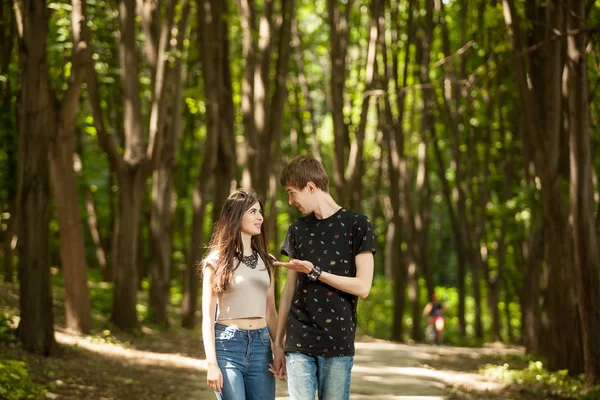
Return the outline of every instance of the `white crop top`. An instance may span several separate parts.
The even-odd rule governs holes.
[[[268,291],[270,284],[270,280],[269,273],[264,262],[259,255],[256,268],[252,269],[242,262],[235,271],[232,279],[227,286],[226,290],[217,296],[217,303],[218,307],[216,321],[243,318],[251,318],[255,317],[262,318],[266,318],[266,304]],[[239,263],[236,259],[235,264]]]

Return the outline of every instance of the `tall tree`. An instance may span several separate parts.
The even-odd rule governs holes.
[[[572,232],[568,223],[568,208],[563,199],[561,184],[565,179],[565,167],[561,161],[561,148],[563,144],[562,117],[562,74],[564,63],[564,42],[558,39],[557,34],[565,31],[565,9],[558,0],[543,3],[528,2],[526,8],[527,24],[521,24],[521,17],[513,0],[502,0],[504,19],[510,37],[521,109],[525,122],[524,126],[526,139],[540,184],[544,218],[544,236],[546,244],[546,260],[548,267],[547,294],[544,298],[543,322],[539,346],[540,353],[548,358],[550,369],[567,369],[572,373],[583,372],[583,359],[580,321],[578,316],[576,288],[570,284],[573,264]]]
[[[262,199],[268,199],[269,177],[273,167],[272,157],[280,147],[285,101],[287,94],[286,79],[288,74],[291,49],[291,37],[292,21],[295,10],[294,2],[281,0],[281,22],[276,35],[275,0],[264,0],[261,14],[254,0],[237,0],[238,9],[240,16],[242,32],[242,49],[244,60],[242,79],[242,112],[245,146],[241,149],[240,160],[244,162],[242,180],[242,186],[254,188]],[[271,79],[271,68],[274,48],[276,50],[275,79]]]
[[[327,0],[330,33],[330,92],[329,105],[333,122],[334,144],[334,177],[333,181],[338,198],[343,200],[353,209],[359,209],[362,189],[361,180],[364,171],[363,154],[368,112],[374,81],[374,66],[378,31],[376,23],[371,22],[368,32],[368,45],[365,64],[365,90],[360,100],[361,110],[358,126],[354,127],[355,141],[350,140],[350,127],[344,112],[345,106],[346,82],[348,61],[347,57],[349,45],[349,20],[354,3],[350,0],[343,6],[336,0]],[[371,4],[371,17],[374,10],[379,6],[377,1]]]
[[[49,149],[47,129],[55,124],[52,118],[52,103],[46,57],[46,40],[48,32],[49,10],[43,0],[14,0],[19,40],[19,52],[21,76],[21,84],[19,118],[20,137],[19,143],[18,189],[19,241],[18,252],[19,256],[18,273],[19,277],[20,319],[18,330],[18,335],[25,349],[44,355],[50,354],[55,344],[53,321],[52,296],[50,283],[49,232]]]
[[[191,238],[187,269],[184,280],[184,290],[182,316],[182,325],[187,328],[192,328],[195,324],[198,291],[197,266],[202,257],[202,249],[204,234],[205,211],[212,191],[213,209],[213,222],[218,216],[221,206],[235,184],[236,158],[234,140],[233,95],[229,56],[229,26],[227,19],[229,8],[228,3],[218,0],[198,0],[197,24],[204,95],[206,100],[206,137],[203,149],[203,159],[193,193],[193,209]]]
[[[166,15],[161,28],[155,77],[155,86],[150,125],[151,134],[160,136],[156,142],[157,165],[153,172],[152,187],[152,201],[150,223],[151,248],[150,275],[150,294],[149,298],[150,320],[164,326],[168,325],[168,307],[170,298],[173,238],[172,224],[174,205],[173,197],[174,179],[176,167],[175,161],[179,145],[181,112],[182,58],[184,51],[184,39],[187,34],[187,28],[190,10],[189,0],[185,0],[180,11],[180,17],[177,24],[173,22],[177,1],[168,1]],[[169,52],[175,56],[166,56]],[[168,66],[172,61],[174,66]]]
[[[13,252],[16,244],[16,226],[17,218],[16,211],[17,207],[16,200],[16,182],[17,156],[17,139],[16,128],[13,117],[15,113],[13,102],[13,89],[10,79],[5,79],[0,84],[0,138],[1,144],[0,149],[5,155],[2,167],[3,171],[2,180],[6,196],[3,200],[3,212],[0,218],[6,227],[2,233],[4,265],[4,281],[12,282],[14,278]],[[12,2],[3,2],[0,7],[0,76],[8,76],[17,40],[17,34],[15,18]]]
[[[589,120],[588,85],[588,72],[586,52],[586,2],[582,0],[569,0],[568,4],[567,27],[567,69],[566,80],[568,104],[567,120],[569,135],[570,159],[570,218],[573,228],[574,250],[574,266],[578,296],[579,314],[582,330],[583,353],[586,378],[586,386],[588,390],[600,384],[600,341],[597,336],[600,331],[600,311],[597,306],[600,302],[600,258],[597,233],[594,224],[594,206],[593,195],[591,142]]]
[[[71,73],[67,89],[62,96],[62,102],[58,101],[54,92],[50,91],[54,105],[52,118],[55,122],[50,128],[50,170],[57,217],[60,229],[59,236],[61,263],[65,287],[66,327],[82,333],[88,333],[91,327],[91,312],[89,292],[87,285],[87,266],[83,230],[80,212],[76,176],[74,168],[75,136],[75,127],[79,101],[89,51],[89,44],[82,32],[82,26],[87,24],[84,1],[73,0],[71,14],[73,43],[71,61]]]
[[[393,233],[388,233],[388,240],[386,244],[389,258],[385,261],[390,265],[389,269],[393,271],[394,293],[394,308],[392,332],[391,338],[398,341],[403,339],[403,316],[409,273],[413,279],[416,275],[416,258],[418,251],[414,245],[414,226],[410,185],[410,175],[406,153],[406,136],[404,125],[406,89],[409,72],[408,68],[412,53],[411,44],[414,39],[412,14],[414,2],[409,0],[408,12],[407,37],[404,47],[403,72],[399,71],[398,56],[392,52],[391,59],[391,65],[388,65],[388,55],[385,37],[384,13],[379,2],[373,4],[373,20],[378,30],[378,40],[382,55],[384,72],[383,87],[387,92],[388,87],[393,87],[396,95],[395,110],[390,99],[390,93],[386,92],[384,98],[384,114],[386,139],[388,148],[388,164],[390,189],[391,219],[393,226]],[[399,3],[395,3],[396,8],[392,10],[392,38],[397,41],[399,36],[398,15]],[[402,243],[405,239],[409,243],[407,251],[402,251]],[[400,48],[399,42],[393,42],[392,47]],[[413,304],[417,303],[413,291]]]
[[[119,60],[123,102],[124,148],[121,155],[113,138],[108,134],[105,124],[96,74],[93,62],[88,63],[88,88],[91,106],[99,142],[106,153],[119,184],[119,206],[113,241],[114,298],[112,321],[122,329],[131,329],[138,326],[138,319],[136,307],[137,290],[139,279],[138,265],[139,249],[139,231],[146,181],[156,167],[162,138],[167,100],[164,93],[166,68],[159,69],[159,64],[165,60],[154,54],[152,50],[158,48],[154,43],[156,30],[162,25],[148,16],[148,10],[153,5],[141,2],[142,26],[145,34],[146,54],[151,70],[153,104],[150,111],[149,119],[150,132],[146,136],[144,126],[139,77],[140,70],[136,34],[136,0],[120,0],[119,5]],[[170,41],[165,41],[164,45],[170,46]]]

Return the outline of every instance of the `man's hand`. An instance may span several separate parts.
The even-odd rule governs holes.
[[[274,350],[274,360],[273,364],[269,364],[269,371],[272,372],[276,379],[282,380],[286,380],[286,375],[285,354],[283,348],[280,346],[276,346]]]
[[[311,262],[303,260],[292,259],[288,262],[282,262],[278,261],[273,263],[274,265],[284,267],[291,270],[302,273],[307,274],[311,272],[314,266]]]

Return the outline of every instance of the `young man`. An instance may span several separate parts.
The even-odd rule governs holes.
[[[287,374],[288,390],[292,400],[313,400],[317,391],[321,400],[337,400],[350,399],[350,379],[353,362],[356,325],[356,310],[358,297],[367,298],[373,280],[375,241],[371,224],[365,216],[345,209],[336,203],[330,194],[328,176],[321,163],[314,159],[300,156],[291,161],[282,173],[281,183],[288,193],[290,204],[296,206],[303,215],[291,224],[283,243],[281,252],[290,258],[290,262],[277,262],[273,264],[288,268],[287,280],[281,297],[277,330],[273,371],[279,379]],[[282,341],[286,334],[285,347]]]

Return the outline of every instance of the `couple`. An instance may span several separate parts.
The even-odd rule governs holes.
[[[374,265],[375,240],[371,224],[365,216],[340,207],[329,193],[329,179],[321,163],[311,158],[298,156],[282,172],[280,182],[288,193],[289,202],[305,215],[291,223],[280,252],[290,258],[290,262],[278,262],[270,256],[262,225],[264,221],[262,204],[255,194],[237,190],[225,202],[207,254],[202,262],[203,278],[202,310],[203,314],[202,332],[208,365],[207,380],[209,386],[220,400],[271,400],[275,398],[275,378],[286,379],[291,400],[314,400],[317,391],[320,400],[342,400],[350,397],[350,377],[353,364],[357,297],[366,298],[371,288]],[[287,279],[281,296],[278,317],[275,304],[273,270],[275,265],[287,268]]]

